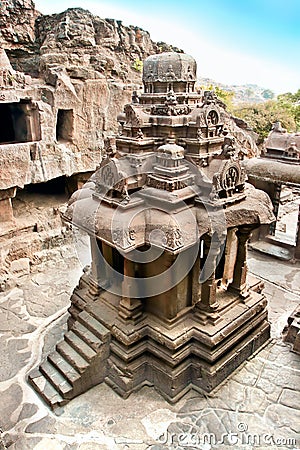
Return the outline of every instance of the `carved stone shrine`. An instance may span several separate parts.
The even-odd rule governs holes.
[[[248,176],[249,182],[257,188],[264,190],[269,196],[272,202],[274,215],[277,221],[279,218],[279,209],[282,197],[284,186],[297,192],[300,187],[300,133],[288,133],[286,129],[282,127],[280,122],[275,122],[264,144],[264,151],[261,157],[257,158],[251,158],[243,163]],[[256,233],[259,240],[264,241],[271,245],[267,251],[274,255],[288,259],[300,260],[300,204],[296,226],[295,243],[279,243],[275,236],[276,226],[276,222],[274,222],[269,226],[261,227]],[[279,247],[279,252],[272,249],[273,244]]]
[[[175,402],[191,389],[211,391],[269,339],[270,331],[262,283],[247,273],[247,242],[253,229],[273,221],[272,205],[267,194],[247,184],[239,159],[244,150],[237,147],[224,122],[224,106],[213,92],[195,92],[196,62],[192,57],[182,53],[161,53],[148,57],[144,62],[143,74],[144,94],[133,93],[132,101],[118,117],[119,135],[108,140],[107,151],[99,169],[84,186],[71,197],[64,219],[90,236],[92,263],[87,267],[72,295],[69,311],[68,330],[53,352],[29,375],[29,381],[52,408],[63,404],[93,386],[105,382],[124,398],[145,385],[152,386],[170,402]]]

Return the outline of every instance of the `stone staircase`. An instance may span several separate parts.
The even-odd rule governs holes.
[[[56,350],[47,357],[38,368],[34,369],[28,376],[28,380],[33,387],[41,396],[49,406],[53,409],[63,405],[76,396],[84,392],[91,387],[96,385],[102,382],[106,376],[107,362],[110,346],[110,331],[105,327],[87,311],[83,311],[77,315],[77,319],[69,330],[65,334],[63,340],[56,345]]]

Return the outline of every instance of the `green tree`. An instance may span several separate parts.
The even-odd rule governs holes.
[[[296,125],[296,129],[300,131],[300,90],[299,88],[297,92],[293,94],[289,92],[287,93],[282,94],[277,97],[278,102],[281,106],[289,111],[291,115],[293,115]]]
[[[261,143],[271,130],[273,122],[280,121],[283,127],[287,129],[290,132],[294,132],[300,129],[300,89],[298,92],[294,94],[288,93],[280,95],[276,100],[269,100],[263,103],[238,105],[232,109],[232,113],[236,116],[246,121],[249,125],[259,136]]]
[[[218,98],[225,103],[229,110],[231,110],[233,106],[233,102],[234,92],[225,90],[221,88],[218,86],[215,87],[215,92]]]
[[[133,69],[138,72],[142,72],[143,68],[143,61],[142,61],[138,58],[136,58],[133,63],[132,66]]]

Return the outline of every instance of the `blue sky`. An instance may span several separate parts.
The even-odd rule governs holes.
[[[241,84],[252,83],[271,89],[277,93],[288,92],[296,92],[300,87],[300,0],[180,0],[154,0],[143,2],[135,0],[35,0],[36,8],[44,14],[61,12],[70,7],[80,7],[87,9],[103,18],[112,18],[123,21],[123,25],[136,25],[150,32],[151,38],[156,41],[163,41],[181,48],[196,58],[198,65],[198,74],[226,84]]]

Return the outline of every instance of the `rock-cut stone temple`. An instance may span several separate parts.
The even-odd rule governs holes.
[[[86,184],[71,197],[63,219],[89,234],[92,259],[91,266],[86,269],[72,295],[69,311],[68,330],[53,352],[29,376],[29,381],[52,408],[62,405],[93,386],[105,382],[124,398],[145,385],[152,386],[170,402],[175,402],[191,389],[210,392],[269,339],[270,331],[262,283],[247,273],[247,242],[254,228],[274,221],[270,199],[265,193],[248,184],[239,160],[244,150],[237,146],[225,123],[224,106],[211,91],[195,91],[196,63],[192,57],[182,53],[163,53],[150,56],[144,61],[143,72],[144,93],[133,93],[132,100],[118,117],[119,135],[111,139],[100,167]]]

